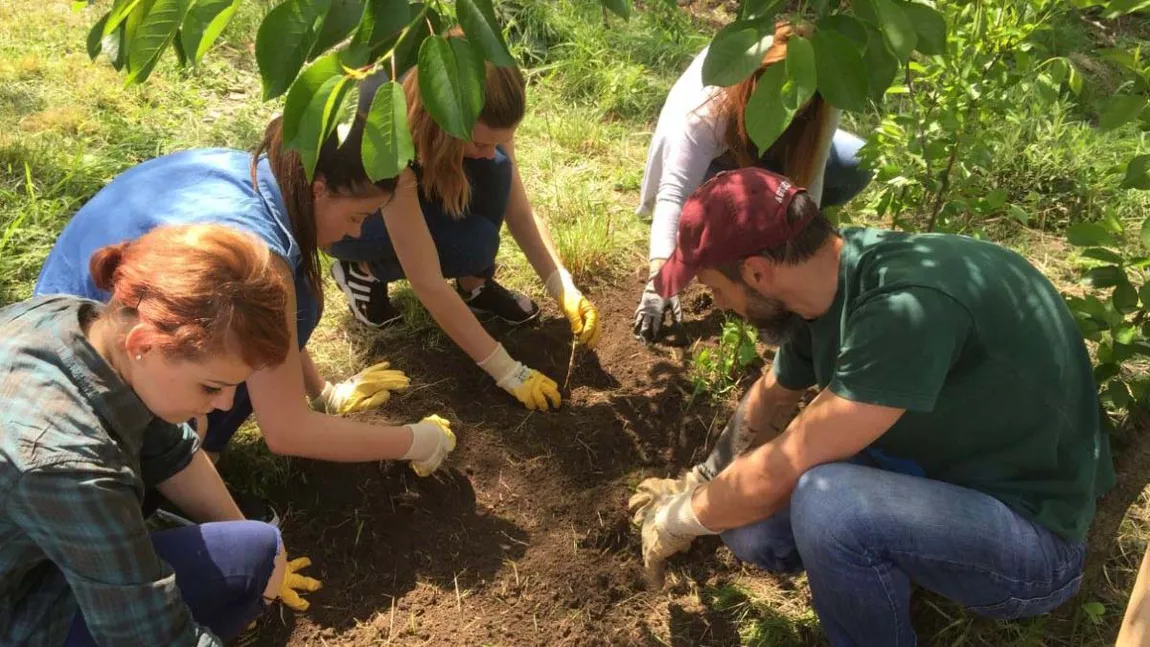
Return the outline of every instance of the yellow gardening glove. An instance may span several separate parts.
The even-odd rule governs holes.
[[[331,414],[345,414],[370,410],[380,407],[390,399],[390,392],[407,388],[410,384],[410,378],[398,370],[390,370],[388,362],[381,362],[338,384],[326,383],[321,395],[310,402],[313,409]]]
[[[300,574],[297,572],[311,565],[311,560],[306,557],[301,557],[287,562],[287,570],[285,574],[279,595],[280,600],[287,606],[296,611],[305,611],[311,606],[309,602],[301,598],[297,591],[312,592],[321,589],[322,583],[318,580]]]
[[[629,508],[633,514],[633,523],[641,528],[643,561],[649,586],[662,589],[665,579],[665,563],[668,558],[689,548],[695,537],[714,533],[699,522],[692,506],[693,492],[701,485],[695,485],[683,492],[672,493],[677,482],[670,479],[648,479],[642,483],[629,502]]]
[[[425,477],[437,470],[447,456],[456,447],[456,437],[452,432],[448,421],[436,415],[432,415],[423,419],[418,423],[407,426],[413,433],[413,441],[409,451],[400,459],[411,460],[411,466],[418,476]]]
[[[561,398],[556,383],[545,375],[512,359],[502,345],[498,344],[494,352],[485,360],[478,365],[497,381],[497,385],[512,395],[530,410],[547,410],[551,408],[557,409],[561,404]]]
[[[594,348],[602,334],[597,308],[575,287],[570,274],[567,270],[559,268],[546,281],[545,286],[549,293],[554,298],[569,321],[573,332],[579,342],[589,348]]]

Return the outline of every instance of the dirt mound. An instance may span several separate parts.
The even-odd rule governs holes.
[[[531,413],[518,406],[454,347],[430,348],[418,335],[377,353],[416,378],[414,386],[386,407],[387,418],[406,420],[437,412],[453,421],[460,442],[444,474],[421,480],[399,462],[348,466],[298,460],[292,481],[271,496],[288,510],[284,531],[292,554],[309,554],[326,588],[310,596],[312,607],[307,614],[270,616],[244,643],[258,645],[661,645],[738,644],[733,632],[675,603],[675,589],[657,594],[644,590],[637,535],[628,523],[624,505],[634,485],[644,476],[673,474],[701,458],[709,435],[719,433],[728,413],[702,398],[690,404],[689,359],[684,347],[645,349],[630,336],[630,323],[643,280],[637,275],[623,285],[592,296],[605,320],[601,348],[593,353],[578,349],[572,362],[569,325],[550,311],[538,327],[494,331],[515,357],[555,378],[564,389],[565,405],[556,413]],[[722,316],[711,311],[707,297],[697,290],[685,296],[689,337],[714,338]],[[704,574],[718,566],[713,541],[701,542],[690,568]]]

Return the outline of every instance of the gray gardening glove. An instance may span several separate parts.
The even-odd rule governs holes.
[[[678,295],[665,299],[656,292],[653,280],[647,283],[641,297],[635,316],[633,331],[635,338],[646,344],[651,344],[660,338],[667,313],[670,312],[672,327],[682,327],[683,317]]]

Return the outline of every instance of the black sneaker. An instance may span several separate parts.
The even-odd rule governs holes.
[[[469,293],[458,288],[463,299],[473,313],[482,316],[492,316],[497,317],[512,325],[522,325],[538,317],[540,311],[538,306],[526,295],[503,287],[492,279],[487,279],[485,283]]]
[[[335,282],[342,290],[347,300],[349,308],[358,321],[375,328],[381,328],[401,320],[403,314],[389,302],[387,283],[381,281],[371,274],[360,269],[357,264],[344,261],[337,261],[331,265],[331,275]]]

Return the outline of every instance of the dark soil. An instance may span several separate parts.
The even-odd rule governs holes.
[[[324,581],[324,589],[309,595],[311,610],[298,615],[280,606],[240,641],[242,645],[351,647],[369,645],[733,647],[741,643],[736,627],[743,599],[720,603],[708,591],[747,574],[714,537],[697,541],[689,554],[672,560],[667,589],[656,592],[645,589],[637,532],[626,517],[626,499],[642,477],[674,475],[701,459],[725,423],[733,402],[713,403],[705,396],[692,401],[689,377],[691,340],[712,346],[723,319],[697,286],[683,298],[689,324],[679,346],[643,347],[631,337],[630,324],[643,279],[637,274],[621,285],[591,292],[605,325],[598,351],[578,350],[572,363],[569,325],[548,304],[541,324],[523,329],[491,328],[514,356],[559,381],[565,402],[558,412],[532,414],[513,401],[455,347],[418,333],[396,335],[370,359],[387,359],[413,377],[413,388],[393,399],[379,416],[405,422],[434,413],[450,418],[460,443],[445,469],[421,480],[401,461],[349,466],[296,459],[287,484],[269,494],[285,512],[284,535],[291,554],[312,557],[309,573]],[[1079,608],[1084,601],[1107,598],[1104,571],[1118,555],[1118,525],[1150,476],[1150,440],[1145,419],[1137,419],[1114,436],[1119,485],[1101,501],[1091,537],[1086,581],[1078,598],[1047,619],[1049,635],[1070,644],[1081,644]],[[954,635],[946,601],[916,594],[913,615],[922,639]],[[757,574],[750,579],[770,580],[789,605],[809,604],[809,591],[801,580]],[[782,619],[781,645],[824,645],[816,624],[791,625]],[[758,605],[759,622],[773,623],[774,610]],[[1002,626],[987,626],[990,635],[1004,634]],[[1113,600],[1118,618],[1126,600]],[[975,627],[1000,624],[977,619]],[[1111,585],[1127,591],[1130,582]]]
[[[538,326],[517,330],[493,329],[514,357],[552,376],[563,387],[564,405],[558,412],[532,413],[519,406],[453,345],[432,348],[416,333],[376,350],[415,379],[413,387],[381,412],[390,420],[413,420],[435,412],[450,419],[460,442],[445,470],[421,480],[401,461],[355,466],[296,460],[290,482],[270,496],[288,511],[284,532],[291,554],[312,557],[311,573],[325,582],[306,614],[272,613],[244,643],[259,645],[684,645],[738,645],[731,621],[680,601],[687,585],[674,583],[661,593],[645,591],[637,532],[629,525],[625,508],[632,487],[644,477],[677,473],[701,458],[709,436],[720,432],[729,412],[703,397],[690,403],[688,347],[644,347],[632,338],[629,326],[643,280],[637,275],[623,285],[592,296],[605,322],[601,345],[595,353],[579,349],[571,363],[571,335],[567,322],[548,310]],[[713,340],[723,318],[697,288],[684,297],[689,337]],[[680,560],[700,580],[720,566],[713,539],[697,546],[698,559]]]

